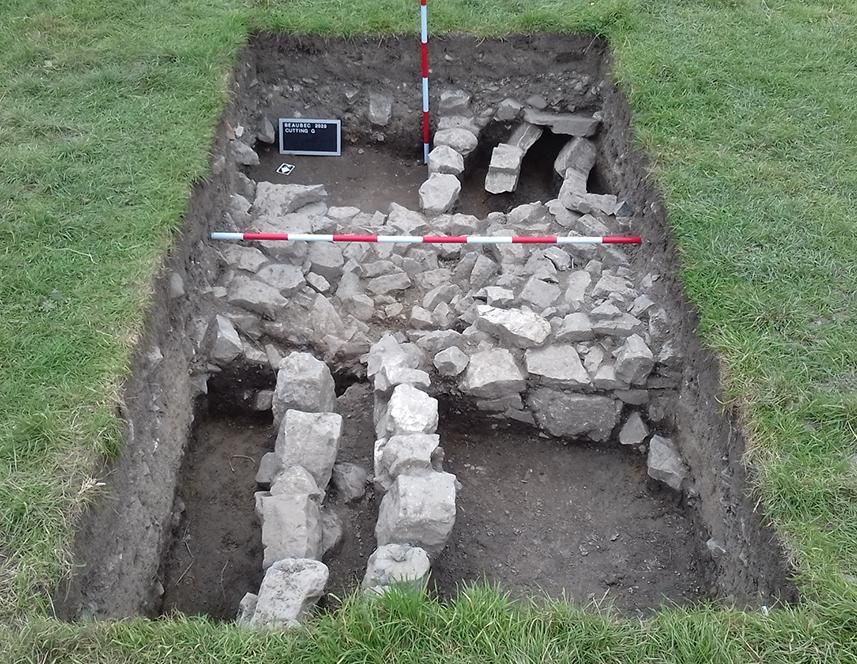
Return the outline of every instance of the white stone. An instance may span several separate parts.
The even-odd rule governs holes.
[[[499,269],[497,264],[490,258],[484,255],[480,254],[476,259],[470,274],[470,285],[472,289],[478,289],[489,283],[492,278],[496,275]]]
[[[536,142],[541,136],[543,132],[542,128],[526,122],[522,122],[513,132],[507,143],[518,148],[525,154]]]
[[[493,349],[477,352],[472,355],[460,386],[462,391],[477,397],[489,399],[500,398],[519,393],[525,389],[525,377],[517,365],[511,353],[505,349]]]
[[[327,196],[324,185],[277,184],[261,181],[257,184],[256,195],[253,205],[255,217],[267,216],[277,218],[293,212],[309,204],[323,201]]]
[[[227,244],[219,251],[226,262],[237,269],[255,273],[263,265],[269,260],[260,250],[254,247],[249,247],[236,244]]]
[[[411,286],[411,280],[407,273],[401,271],[383,275],[370,279],[367,283],[367,289],[375,295],[384,295],[393,291],[405,290]]]
[[[645,441],[648,434],[648,429],[637,411],[633,411],[630,415],[620,431],[619,438],[621,444],[626,445],[638,445]]]
[[[314,606],[323,594],[328,577],[328,568],[322,563],[316,560],[289,558],[280,561],[268,568],[262,582],[252,613],[245,623],[250,628],[280,630],[297,627],[309,614]],[[253,602],[242,602],[248,609]]]
[[[376,440],[374,448],[374,482],[381,490],[386,491],[400,474],[406,473],[414,475],[432,471],[432,459],[439,445],[439,436],[435,434],[402,434]]]
[[[534,276],[529,279],[525,284],[519,296],[520,301],[540,311],[545,309],[555,302],[559,297],[561,293],[561,289],[555,285],[542,280]]]
[[[274,456],[280,465],[271,483],[269,495],[282,495],[286,494],[297,495],[306,495],[318,501],[322,498],[322,492],[312,475],[302,466],[294,465],[283,467],[280,459],[275,453]]]
[[[395,544],[408,544],[421,547],[431,556],[437,556],[444,548],[455,523],[455,512],[456,481],[454,475],[441,472],[434,472],[422,475],[400,475],[382,500],[375,532],[378,545]]]
[[[398,385],[394,389],[382,423],[386,435],[393,435],[409,433],[432,433],[436,430],[438,421],[438,401],[423,392],[409,385]]]
[[[567,388],[579,388],[591,386],[590,377],[584,368],[574,347],[570,345],[553,345],[542,348],[526,350],[525,359],[528,373],[538,379],[539,384]]]
[[[243,344],[237,331],[230,320],[218,314],[213,318],[208,327],[205,344],[208,349],[208,360],[219,366],[227,365],[243,353]]]
[[[429,173],[449,174],[455,176],[459,176],[464,170],[464,160],[462,155],[447,145],[438,145],[429,152],[428,169]]]
[[[498,307],[505,307],[511,305],[514,301],[515,298],[512,290],[495,286],[489,286],[483,289],[486,299],[487,305]]]
[[[523,309],[501,309],[486,305],[478,305],[477,311],[476,325],[478,329],[494,335],[503,341],[520,348],[528,348],[541,345],[547,339],[551,332],[551,327],[547,320],[536,314]]]
[[[342,428],[342,417],[334,413],[310,413],[294,410],[287,410],[281,422],[275,444],[275,452],[280,458],[284,466],[297,465],[303,466],[313,477],[319,487],[323,490],[327,487],[339,447]]]
[[[324,277],[329,283],[336,283],[343,272],[344,259],[342,253],[341,247],[335,243],[321,242],[310,243],[308,254],[308,258],[311,264],[310,269],[311,271]]]
[[[687,476],[687,470],[676,447],[671,439],[655,435],[650,440],[647,462],[648,470],[648,475],[654,479],[664,483],[671,488],[677,491],[681,490],[682,483]]]
[[[440,374],[440,375],[450,377],[459,375],[467,366],[469,362],[469,356],[456,347],[450,347],[436,354],[432,362]]]
[[[600,122],[596,117],[579,114],[556,114],[535,109],[527,108],[524,112],[524,120],[535,125],[549,127],[554,134],[563,134],[584,137],[592,136],[596,131]]]
[[[469,130],[462,128],[451,128],[438,131],[434,134],[434,146],[440,146],[444,145],[453,149],[464,157],[466,157],[477,148],[478,141],[477,137]]]
[[[514,192],[517,187],[524,152],[519,147],[500,143],[493,149],[485,184],[485,189],[490,193],[496,194]]]
[[[418,212],[410,210],[394,202],[390,204],[390,211],[385,225],[390,228],[390,234],[419,235],[427,232],[429,229],[425,216]]]
[[[591,322],[587,314],[581,312],[577,312],[565,316],[555,334],[556,341],[573,342],[588,341],[594,338],[594,334]]]
[[[634,385],[644,385],[654,365],[653,355],[650,349],[639,335],[633,334],[627,338],[616,354],[615,365],[617,377],[627,383]]]
[[[579,137],[575,137],[570,140],[560,151],[554,163],[554,170],[557,175],[564,178],[566,173],[567,169],[571,168],[583,174],[584,178],[584,183],[596,161],[597,150],[593,142],[585,138]],[[586,191],[585,186],[583,191]]]
[[[433,173],[419,188],[420,207],[428,214],[434,215],[443,214],[453,208],[458,199],[461,189],[461,185],[459,181],[454,175],[437,173]]]
[[[233,140],[230,144],[233,157],[238,164],[244,166],[255,166],[259,164],[260,160],[258,155],[249,145],[237,140]]]
[[[374,92],[370,92],[369,97],[369,109],[368,116],[371,123],[377,126],[386,126],[390,121],[392,114],[392,106],[393,100],[390,95]]]
[[[438,107],[441,114],[448,115],[460,114],[468,111],[471,99],[471,95],[465,91],[458,89],[445,89],[441,91]]]
[[[528,402],[539,425],[553,436],[574,438],[584,436],[596,442],[602,442],[608,440],[618,421],[619,409],[619,402],[607,397],[596,395],[572,394],[543,387],[530,392]]]
[[[516,120],[519,116],[524,106],[519,102],[510,98],[506,98],[498,104],[495,114],[495,119],[500,122],[507,122]]]
[[[279,311],[286,307],[287,302],[277,289],[261,281],[249,277],[237,276],[232,279],[227,290],[227,299],[229,303],[260,314],[270,319],[274,319]]]
[[[267,452],[261,458],[255,478],[256,484],[266,485],[270,485],[274,480],[276,476],[280,471],[282,467],[279,457],[273,452]]]
[[[280,293],[287,296],[293,294],[304,285],[305,279],[302,271],[299,266],[289,264],[279,263],[267,265],[259,270],[257,274],[258,279],[277,289]]]
[[[403,583],[418,585],[425,585],[430,571],[430,560],[425,550],[421,548],[402,544],[389,544],[377,547],[368,560],[367,569],[362,584],[363,588],[382,595],[391,585]]]
[[[277,373],[277,378],[272,405],[275,426],[278,426],[285,412],[290,409],[306,412],[333,412],[336,406],[335,384],[329,369],[325,363],[306,352],[292,352],[280,362]]]
[[[288,558],[319,558],[321,554],[322,535],[319,506],[317,502],[307,494],[289,493],[274,495],[264,492],[256,492],[256,510],[261,523],[263,550],[263,568],[267,568],[276,562]]]

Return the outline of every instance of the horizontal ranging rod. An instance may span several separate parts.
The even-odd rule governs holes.
[[[388,243],[462,244],[636,244],[641,244],[641,237],[637,236],[466,236],[443,236],[370,235],[352,234],[315,234],[260,232],[211,232],[211,240],[232,241],[278,241],[335,242]]]

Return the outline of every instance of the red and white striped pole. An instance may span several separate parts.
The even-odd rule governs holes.
[[[448,236],[441,235],[431,236],[382,235],[343,234],[314,234],[267,232],[212,232],[210,236],[212,240],[231,241],[293,241],[316,242],[341,242],[429,244],[553,244],[557,245],[570,244],[641,244],[641,238],[637,236]]]
[[[429,112],[429,78],[428,55],[428,35],[427,12],[427,0],[420,0],[421,49],[422,91],[422,95],[423,113],[422,118],[423,146],[424,164],[428,162],[430,139]]]

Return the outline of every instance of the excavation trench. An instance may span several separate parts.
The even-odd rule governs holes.
[[[373,482],[375,440],[391,435],[388,392],[366,363],[408,348],[423,391],[440,402],[436,427],[445,460],[431,463],[456,477],[455,522],[442,550],[433,555],[429,591],[450,598],[464,582],[495,582],[516,597],[545,596],[611,604],[624,613],[646,615],[664,603],[712,600],[752,607],[796,599],[782,551],[749,487],[738,415],[720,404],[717,360],[695,337],[695,316],[682,294],[661,198],[646,176],[646,160],[633,146],[628,105],[609,77],[609,52],[600,40],[553,35],[515,36],[498,43],[460,36],[436,39],[433,84],[436,129],[465,126],[479,141],[466,157],[455,208],[446,214],[428,210],[419,192],[428,175],[420,160],[418,64],[412,40],[343,41],[256,35],[242,52],[234,74],[233,97],[214,140],[211,177],[196,187],[177,246],[156,286],[156,299],[125,397],[126,451],[103,473],[109,492],[83,516],[76,544],[76,566],[54,598],[62,616],[108,618],[176,611],[234,620],[243,596],[260,591],[265,553],[253,495],[270,487],[256,473],[278,435],[270,407],[280,359],[302,351],[322,360],[336,379],[336,407],[343,424],[336,462],[359,465],[371,476],[362,496],[348,502],[333,484],[322,498],[322,511],[338,516],[343,537],[321,557],[330,572],[321,606],[335,607],[339,599],[358,588],[376,544],[378,512],[389,486]],[[646,238],[640,248],[431,247],[263,245],[226,248],[207,239],[209,231],[246,229],[333,232],[600,235],[634,233]],[[593,118],[598,128],[585,139],[595,155],[580,176],[580,195],[569,196],[554,163],[573,137],[547,127],[526,147],[515,192],[494,194],[485,189],[496,146],[512,142],[524,119],[539,119],[539,112]],[[283,116],[342,119],[342,157],[280,156],[266,122]],[[306,185],[301,202],[285,208],[278,185]],[[651,448],[670,450],[673,473],[660,469]],[[283,162],[295,166],[288,176],[276,172]]]

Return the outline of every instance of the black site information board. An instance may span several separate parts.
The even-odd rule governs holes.
[[[279,118],[279,154],[322,156],[341,156],[341,120],[327,119],[289,118]]]

